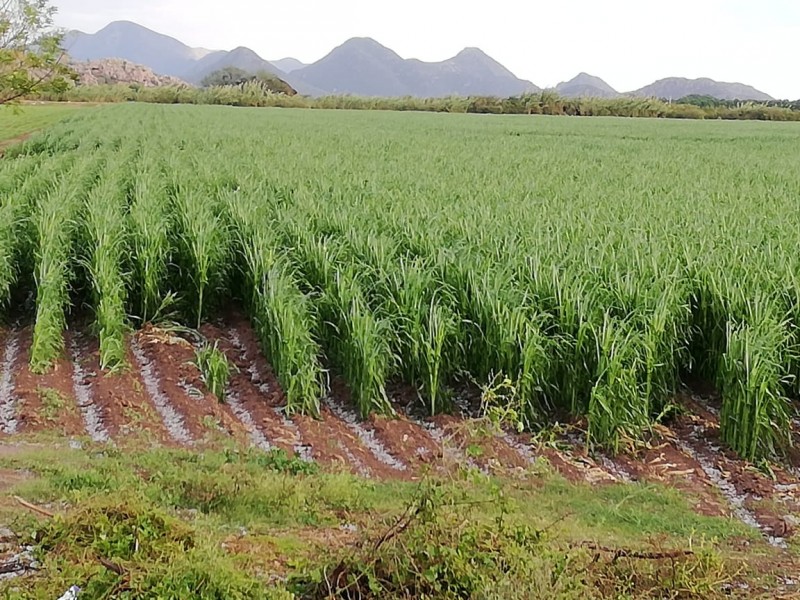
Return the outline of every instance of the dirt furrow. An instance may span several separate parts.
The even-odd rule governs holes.
[[[0,430],[7,435],[16,433],[18,424],[17,413],[17,400],[15,396],[14,375],[20,350],[19,332],[13,329],[6,332],[4,340],[4,348],[2,362],[0,369]]]
[[[771,545],[782,548],[786,548],[786,537],[791,534],[791,527],[784,521],[784,515],[776,514],[760,502],[765,498],[778,498],[774,482],[760,473],[756,468],[740,460],[730,458],[719,442],[719,424],[716,414],[708,409],[700,398],[683,398],[684,404],[693,411],[694,415],[682,417],[675,426],[678,447],[698,463],[708,478],[730,505],[735,516],[742,522],[761,531]]]
[[[247,430],[252,443],[256,447],[267,452],[274,449],[267,438],[257,426],[251,414],[245,407],[236,391],[229,385],[226,394],[226,403],[230,408],[233,414],[240,420]]]
[[[797,478],[776,467],[770,477],[722,446],[720,435],[719,412],[711,408],[713,399],[708,399],[686,392],[680,396],[681,402],[692,414],[681,416],[673,426],[678,447],[698,463],[712,484],[731,506],[734,513],[742,522],[759,529],[770,544],[781,548],[786,547],[786,539],[794,535],[800,513],[800,486]]]
[[[226,437],[231,437],[244,447],[250,444],[250,439],[246,428],[236,417],[228,406],[221,402],[208,391],[202,380],[202,376],[195,363],[197,339],[193,336],[191,342],[168,331],[149,327],[139,333],[141,346],[159,373],[161,388],[169,399],[171,404],[183,418],[185,427],[195,441],[214,442]]]
[[[14,378],[14,384],[18,401],[18,431],[24,433],[55,432],[68,437],[80,437],[86,433],[83,421],[74,396],[72,376],[72,363],[64,357],[60,357],[45,374],[34,374],[29,367],[30,352],[33,334],[32,327],[28,326],[20,330],[20,363]]]
[[[448,469],[457,469],[463,465],[476,470],[485,475],[489,475],[489,471],[486,466],[476,461],[474,457],[469,455],[461,442],[454,437],[453,432],[449,432],[437,422],[440,418],[424,420],[416,416],[410,411],[405,415],[416,425],[424,430],[432,440],[438,449],[437,453],[443,462],[443,468]]]
[[[283,393],[269,365],[260,350],[256,335],[249,322],[242,315],[234,313],[225,318],[227,327],[220,343],[228,342],[237,365],[244,376],[236,379],[243,385],[239,389],[240,395],[254,415],[255,422],[273,434],[268,437],[273,443],[282,447],[286,445],[297,455],[307,460],[315,460],[321,464],[345,469],[367,477],[397,478],[398,472],[381,463],[349,428],[346,424],[335,416],[327,406],[323,406],[319,419],[298,415],[288,418],[283,414],[285,403]],[[242,392],[247,391],[246,397]]]
[[[385,446],[376,436],[374,431],[365,427],[360,421],[358,417],[354,411],[346,406],[343,402],[329,395],[324,400],[324,402],[334,415],[345,423],[348,428],[354,433],[364,446],[368,448],[375,458],[386,466],[397,471],[407,471],[408,467],[404,461],[390,453]]]
[[[442,469],[443,448],[435,441],[424,427],[399,414],[393,417],[389,417],[373,414],[361,425],[373,433],[391,455],[401,457],[408,467],[408,473],[417,476],[432,469]]]
[[[586,472],[587,481],[594,483],[602,483],[631,482],[635,477],[618,458],[612,458],[601,451],[590,452],[587,446],[585,432],[569,426],[564,433],[563,438],[567,446],[563,453],[564,459],[580,469]]]
[[[162,391],[159,373],[136,337],[131,338],[131,349],[136,362],[143,382],[150,399],[155,407],[172,439],[181,444],[192,444],[195,440],[187,428],[183,417],[173,406],[168,396]]]
[[[92,440],[97,443],[106,443],[111,439],[104,423],[104,416],[99,406],[94,402],[92,389],[82,363],[82,358],[86,353],[84,345],[78,334],[67,335],[67,344],[72,364],[72,375],[73,391],[84,421],[86,431]]]
[[[103,372],[100,365],[99,342],[96,337],[83,334],[80,338],[81,354],[80,359],[86,383],[90,387],[94,403],[98,408],[103,417],[103,423],[112,440],[144,441],[153,445],[175,445],[180,442],[173,438],[165,426],[162,418],[149,396],[142,372],[132,349],[132,343],[128,340],[126,346],[126,365],[116,373]]]
[[[677,443],[679,448],[694,460],[698,462],[711,483],[715,486],[731,506],[734,516],[743,523],[764,532],[769,542],[776,547],[787,548],[784,537],[773,536],[763,528],[754,512],[750,511],[746,505],[748,498],[746,494],[739,493],[735,486],[715,464],[694,447],[698,442],[696,435],[703,431],[699,426],[692,435],[690,434],[691,443],[679,439]]]
[[[531,448],[530,442],[529,438],[524,440],[516,439],[520,436],[515,436],[505,431],[502,435],[504,442],[515,451],[524,462],[529,466],[533,466],[537,462],[537,457]]]
[[[264,449],[277,447],[306,460],[310,460],[310,454],[300,438],[297,428],[281,412],[277,404],[280,400],[280,389],[276,382],[269,378],[270,372],[259,367],[259,349],[247,345],[243,340],[243,335],[235,325],[223,328],[213,325],[205,325],[201,331],[211,342],[215,342],[235,367],[231,375],[229,390],[233,401],[227,401],[231,409],[248,430],[251,439],[257,447]]]
[[[291,418],[304,440],[310,444],[311,457],[320,464],[343,468],[365,477],[378,477],[383,470],[367,449],[361,446],[359,440],[348,430],[344,424],[333,416],[327,407],[322,407],[321,418],[317,419],[303,415],[297,415]]]

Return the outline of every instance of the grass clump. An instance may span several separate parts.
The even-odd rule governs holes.
[[[211,393],[221,402],[225,403],[227,390],[231,372],[231,366],[225,354],[218,347],[217,342],[214,345],[206,344],[196,352],[196,360],[195,364],[201,373],[203,382]]]
[[[494,492],[491,518],[479,504],[447,486],[425,484],[400,515],[387,520],[354,546],[343,548],[328,560],[316,560],[299,569],[289,580],[289,588],[301,598],[328,600],[431,598],[444,599],[499,598],[510,599],[551,598],[568,599],[591,598],[664,597],[706,598],[723,596],[723,585],[733,577],[717,552],[703,547],[690,550],[663,548],[645,551],[608,548],[593,543],[565,544],[559,541],[554,524],[541,529],[515,517],[502,494]]]
[[[100,498],[87,503],[65,517],[58,517],[43,526],[33,534],[36,551],[48,576],[10,595],[14,598],[29,598],[56,597],[73,584],[81,587],[81,597],[130,599],[139,598],[186,598],[214,600],[265,599],[273,597],[266,586],[251,576],[240,571],[222,549],[199,536],[190,525],[137,499]]]

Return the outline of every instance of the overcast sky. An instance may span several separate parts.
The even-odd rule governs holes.
[[[663,3],[644,0],[549,0],[503,1],[403,0],[395,3],[372,0],[308,0],[293,2],[270,2],[256,0],[52,0],[58,10],[57,25],[93,33],[113,20],[130,20],[176,38],[192,46],[223,50],[246,45],[268,60],[292,56],[308,63],[316,60],[352,36],[370,36],[404,56],[430,61],[447,59],[466,46],[478,46],[519,76],[541,86],[552,86],[583,71],[600,76],[619,91],[633,90],[666,76],[702,77],[747,83],[777,97],[800,99],[800,74],[797,67],[800,50],[800,0],[669,0]]]

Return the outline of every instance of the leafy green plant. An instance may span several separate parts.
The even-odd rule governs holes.
[[[37,392],[42,404],[42,414],[47,421],[53,422],[57,422],[61,414],[68,407],[68,399],[63,396],[58,390],[47,387],[38,387]]]
[[[213,346],[207,343],[196,351],[195,364],[201,373],[202,379],[208,390],[221,402],[225,402],[227,388],[231,373],[231,365],[228,360],[226,355],[219,349],[216,341]]]
[[[319,472],[319,467],[317,463],[304,460],[296,456],[290,456],[284,449],[272,449],[266,452],[251,450],[243,452],[239,451],[234,452],[229,450],[225,452],[226,463],[237,463],[241,462],[271,471],[293,475],[312,475]]]

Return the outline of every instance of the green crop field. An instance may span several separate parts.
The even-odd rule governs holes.
[[[81,105],[61,103],[62,104],[49,104],[27,105],[23,107],[3,107],[0,111],[0,146],[18,136],[24,135],[53,124],[75,111],[85,107]]]
[[[469,383],[484,385],[507,378],[503,399],[529,429],[565,417],[586,418],[589,442],[615,451],[670,413],[680,382],[700,380],[715,385],[722,395],[721,432],[724,442],[748,459],[778,455],[789,446],[800,381],[800,124],[700,122],[123,105],[84,110],[8,151],[0,166],[0,295],[11,315],[28,302],[36,318],[30,366],[45,372],[63,350],[63,332],[72,316],[90,306],[100,340],[102,365],[111,371],[125,365],[125,331],[146,321],[170,318],[192,327],[221,315],[234,300],[246,308],[293,411],[317,414],[333,373],[342,376],[361,415],[392,410],[387,385],[401,381],[419,390],[419,407],[430,414],[448,410]]]

